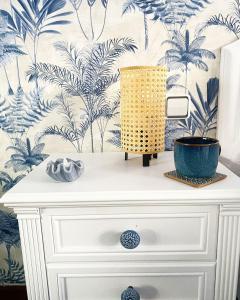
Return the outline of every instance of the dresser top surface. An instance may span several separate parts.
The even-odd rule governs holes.
[[[206,201],[239,201],[240,205],[240,179],[220,163],[218,167],[218,172],[225,173],[228,177],[224,180],[203,188],[197,189],[165,177],[163,173],[174,170],[173,152],[160,153],[158,160],[152,159],[150,168],[142,168],[142,161],[140,155],[129,155],[129,161],[124,161],[124,153],[67,154],[61,155],[52,155],[41,164],[12,189],[2,197],[1,201],[8,206],[35,206],[39,207],[52,206],[57,206],[84,204],[94,205],[115,202],[119,203],[141,201],[149,203],[156,201],[160,201],[168,203],[184,203],[198,200],[203,202]],[[85,170],[83,174],[77,181],[70,183],[58,183],[51,179],[45,172],[48,161],[53,160],[59,157],[69,157],[73,159],[80,159],[84,162]]]

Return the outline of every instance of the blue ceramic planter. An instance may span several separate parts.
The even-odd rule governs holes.
[[[220,154],[221,148],[218,140],[210,138],[194,137],[186,137],[175,140],[174,148],[174,157],[176,170],[178,175],[181,176],[193,178],[210,178],[215,176]]]

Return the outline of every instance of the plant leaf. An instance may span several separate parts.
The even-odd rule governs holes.
[[[95,4],[96,0],[87,0],[89,6],[91,7]]]
[[[108,0],[101,0],[102,4],[104,7],[105,8],[106,8],[108,4]]]

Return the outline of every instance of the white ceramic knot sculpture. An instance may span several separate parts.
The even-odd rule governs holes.
[[[69,158],[64,159],[60,158],[55,161],[55,162],[51,161],[47,163],[46,173],[52,178],[57,181],[62,182],[70,182],[74,181],[80,177],[84,170],[84,165],[82,161],[75,161]]]

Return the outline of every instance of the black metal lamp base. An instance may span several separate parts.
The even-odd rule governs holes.
[[[150,165],[150,161],[152,158],[156,159],[158,158],[158,154],[156,153],[152,154],[143,154],[143,167],[149,167]],[[128,160],[128,154],[129,153],[125,152],[125,160]]]

